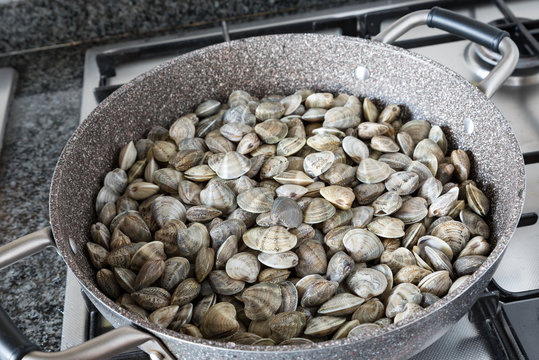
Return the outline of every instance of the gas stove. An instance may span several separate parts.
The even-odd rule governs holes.
[[[520,223],[492,281],[472,310],[438,341],[412,359],[539,359],[539,345],[537,338],[539,327],[539,262],[535,259],[539,251],[539,225],[537,221],[539,206],[539,100],[539,3],[535,1],[508,1],[498,0],[469,2],[444,0],[440,1],[376,1],[349,7],[239,24],[229,24],[224,21],[217,27],[184,34],[96,47],[87,51],[85,62],[81,120],[85,119],[95,106],[123,84],[160,63],[192,50],[220,42],[267,34],[315,32],[370,38],[399,17],[416,10],[442,6],[507,30],[518,45],[521,55],[516,71],[491,99],[510,123],[520,143],[526,165],[527,194]],[[498,61],[498,55],[470,42],[437,30],[423,27],[409,32],[394,44],[426,56],[446,66],[471,81],[480,81]],[[74,276],[68,273],[62,339],[62,349],[79,344],[108,330],[110,326],[84,297]],[[114,359],[147,359],[147,354],[135,350]]]

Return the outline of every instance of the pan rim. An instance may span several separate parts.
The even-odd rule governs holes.
[[[322,348],[342,347],[346,345],[363,343],[381,335],[390,336],[392,332],[400,331],[412,324],[431,315],[466,293],[468,289],[492,267],[496,265],[503,254],[514,232],[524,204],[525,184],[523,179],[521,191],[520,206],[512,211],[516,219],[511,222],[511,231],[500,234],[498,242],[487,259],[475,273],[460,287],[458,291],[447,295],[437,302],[417,315],[405,320],[397,325],[393,324],[385,328],[374,331],[364,338],[347,338],[336,340],[330,340],[320,343],[279,347],[254,347],[247,345],[233,345],[213,340],[195,339],[167,329],[162,329],[147,321],[138,319],[102,294],[94,285],[76,277],[85,291],[100,300],[113,312],[125,321],[150,331],[158,336],[199,346],[209,347],[221,350],[244,352],[259,352],[281,354],[291,352],[316,350]],[[180,56],[170,60],[139,76],[116,91],[99,105],[80,125],[67,143],[58,160],[51,184],[49,207],[52,229],[54,236],[62,236],[62,231],[58,220],[59,214],[58,191],[60,186],[64,162],[69,155],[71,149],[76,146],[77,140],[92,123],[92,119],[98,115],[102,110],[114,105],[115,101],[137,84],[152,78],[157,74],[179,62],[227,47],[241,46],[245,43],[271,40],[276,42],[280,39],[351,42],[364,46],[368,46],[402,54],[435,69],[440,71],[464,84],[468,91],[474,92],[483,97],[487,105],[494,109],[511,131],[512,138],[507,140],[521,148],[509,123],[493,103],[482,94],[479,89],[452,70],[426,57],[392,45],[377,43],[363,39],[332,35],[312,34],[283,34],[281,35],[270,35],[240,40],[209,46]],[[70,264],[70,257],[68,239],[63,239],[58,247],[63,258],[69,268],[77,264]],[[524,174],[525,169],[523,159],[519,159],[519,166]]]

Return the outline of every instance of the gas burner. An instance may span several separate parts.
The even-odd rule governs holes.
[[[539,46],[537,39],[539,36],[539,20],[534,20],[523,18],[515,18],[513,23],[507,17],[490,21],[489,24],[508,32],[513,40],[518,46],[520,54],[519,60],[512,76],[506,80],[505,85],[518,86],[539,83]],[[473,68],[476,75],[483,79],[497,63],[500,59],[501,55],[483,46],[474,43],[467,46],[465,54],[466,60]]]

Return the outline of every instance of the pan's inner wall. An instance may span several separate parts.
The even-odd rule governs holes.
[[[75,133],[63,152],[54,175],[51,196],[51,219],[54,233],[61,252],[85,287],[119,312],[119,307],[103,296],[95,286],[94,272],[85,255],[84,245],[89,239],[89,227],[95,220],[94,200],[106,173],[115,167],[120,147],[145,135],[152,125],[168,126],[178,117],[205,99],[214,98],[224,100],[232,90],[243,89],[257,96],[269,93],[289,94],[300,88],[309,88],[337,93],[342,92],[379,99],[387,103],[405,104],[415,119],[426,119],[443,127],[453,146],[457,146],[472,155],[475,177],[491,199],[493,205],[491,210],[492,242],[502,242],[484,267],[489,267],[500,254],[511,235],[519,215],[523,193],[523,166],[518,145],[507,123],[499,112],[478,90],[461,78],[435,63],[409,54],[407,51],[358,39],[316,35],[286,35],[250,39],[216,46],[183,56],[161,66],[119,90],[96,109]],[[370,71],[370,78],[360,82],[353,74],[359,64]],[[467,118],[473,121],[475,130],[469,135],[464,128],[464,122]],[[77,253],[73,255],[69,241],[76,244]]]

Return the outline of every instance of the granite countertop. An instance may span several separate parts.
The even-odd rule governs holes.
[[[222,19],[230,21],[247,21],[256,16],[263,17],[326,8],[359,2],[350,0],[297,0],[201,1],[191,0],[179,2],[161,1],[151,5],[145,0],[96,1],[89,3],[82,0],[21,0],[0,4],[0,67],[11,66],[19,72],[19,82],[6,127],[4,143],[0,156],[0,228],[2,235],[0,245],[47,226],[49,221],[48,206],[49,187],[57,160],[65,144],[79,123],[82,80],[85,51],[90,47],[132,38],[140,38],[166,34],[179,34],[195,27],[214,26]],[[45,351],[60,351],[66,267],[60,256],[52,248],[23,260],[2,271],[0,283],[0,303],[22,331]]]

